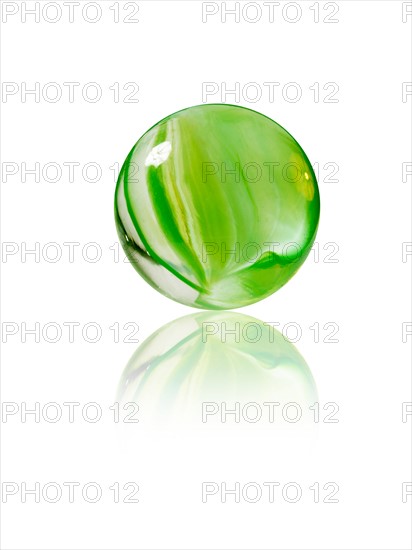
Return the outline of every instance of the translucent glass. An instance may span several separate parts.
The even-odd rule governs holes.
[[[128,155],[119,175],[115,198],[115,214],[118,233],[126,254],[136,269],[148,283],[168,297],[194,307],[210,309],[236,308],[250,304],[268,296],[284,285],[302,265],[312,246],[318,225],[320,205],[318,188],[314,172],[304,152],[292,136],[274,121],[259,113],[242,107],[222,104],[205,104],[180,111],[160,121],[142,136]]]

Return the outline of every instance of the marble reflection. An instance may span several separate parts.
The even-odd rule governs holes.
[[[270,325],[247,315],[226,311],[222,312],[204,312],[192,314],[173,321],[160,328],[138,347],[122,374],[117,393],[117,400],[122,403],[135,402],[139,404],[142,417],[152,419],[199,415],[204,402],[225,403],[229,408],[232,403],[264,402],[297,403],[304,411],[317,400],[316,386],[308,365],[295,347]]]

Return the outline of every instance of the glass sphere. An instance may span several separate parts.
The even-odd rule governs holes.
[[[221,309],[242,307],[265,298],[283,286],[296,272],[308,255],[316,235],[320,208],[319,193],[315,175],[309,161],[301,147],[287,131],[266,116],[246,108],[224,104],[204,104],[179,111],[163,119],[147,131],[137,142],[126,159],[119,174],[115,196],[115,216],[118,234],[127,256],[136,269],[149,284],[169,298],[190,306],[209,309]]]

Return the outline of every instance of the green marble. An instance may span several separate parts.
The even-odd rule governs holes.
[[[126,159],[119,175],[115,196],[115,216],[118,233],[123,247],[130,261],[147,282],[168,297],[190,306],[209,309],[221,309],[242,307],[267,297],[285,284],[304,262],[314,241],[319,219],[320,204],[318,187],[312,167],[303,150],[291,135],[274,121],[259,113],[242,107],[223,104],[205,104],[180,111],[165,118],[148,130],[137,142]]]

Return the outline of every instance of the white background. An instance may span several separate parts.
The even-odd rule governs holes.
[[[319,2],[320,22],[314,23],[314,2],[299,2],[301,17],[294,24],[294,7],[275,6],[274,21],[269,21],[269,8],[262,4],[262,18],[252,24],[254,6],[236,22],[233,15],[222,21],[223,5],[211,2],[208,9],[219,11],[202,21],[203,2],[173,0],[119,4],[119,23],[114,22],[114,2],[98,2],[102,15],[97,23],[87,23],[78,7],[71,24],[66,10],[56,24],[29,16],[22,22],[22,5],[2,23],[2,81],[16,84],[17,93],[2,97],[2,167],[18,166],[17,173],[2,179],[2,241],[18,248],[2,258],[2,322],[17,323],[18,331],[2,345],[2,402],[28,403],[99,402],[105,418],[94,424],[79,418],[74,422],[21,421],[20,412],[2,421],[2,483],[97,482],[103,489],[102,499],[94,505],[76,497],[75,503],[22,501],[20,492],[2,504],[1,543],[4,549],[170,549],[174,548],[402,549],[411,548],[410,497],[402,503],[402,483],[411,483],[410,458],[411,417],[402,423],[402,402],[411,402],[410,337],[402,341],[402,323],[411,323],[409,283],[411,256],[402,261],[402,243],[410,241],[410,178],[402,182],[402,163],[410,162],[410,116],[412,95],[402,98],[402,83],[410,81],[411,16],[402,22],[402,1],[341,1],[335,24],[322,21],[332,9]],[[332,402],[339,404],[338,423],[309,426],[241,423],[210,427],[198,418],[196,429],[115,423],[108,408],[116,399],[116,389],[123,370],[138,343],[114,342],[112,324],[137,323],[140,344],[162,325],[193,311],[158,294],[126,263],[114,261],[114,244],[118,242],[113,219],[114,163],[121,163],[139,136],[165,115],[201,102],[203,82],[216,82],[220,91],[206,101],[235,103],[256,109],[280,123],[298,140],[312,162],[338,164],[337,182],[325,181],[326,171],[320,173],[321,217],[318,235],[319,262],[312,253],[298,274],[279,293],[240,311],[264,321],[297,322],[303,333],[296,346],[307,362],[316,381],[320,404]],[[214,498],[203,504],[201,488],[203,482],[297,482],[303,490],[302,500],[293,504],[279,498],[252,503]],[[22,342],[22,325],[71,322],[100,324],[103,338],[92,345],[78,334],[72,344],[65,335],[55,344],[29,336]],[[22,182],[22,165],[32,168],[36,164],[80,162],[72,183],[66,170],[56,183],[30,175]],[[139,503],[114,503],[110,485],[135,481],[139,486]],[[263,96],[254,104],[242,95],[221,97],[222,82],[231,87],[256,82]],[[338,503],[314,503],[310,485],[339,484]],[[338,323],[339,343],[314,342],[312,324]],[[80,91],[89,82],[99,83],[103,98],[95,103],[87,102]],[[81,249],[89,242],[99,243],[103,257],[93,264],[82,256]],[[81,172],[83,164],[97,162],[103,172],[98,182],[86,181]],[[45,84],[56,81],[64,94],[55,104],[41,96]],[[58,243],[64,255],[55,263],[45,260],[41,252],[49,242]],[[294,103],[281,95],[289,82],[297,83],[303,97]],[[338,83],[337,103],[324,103],[324,84]],[[125,103],[124,83],[138,83],[137,103]],[[339,247],[334,264],[325,262],[324,246],[332,241]],[[40,97],[20,95],[25,81],[29,89],[40,83]],[[64,82],[80,82],[71,103]],[[71,263],[64,242],[80,242]],[[272,102],[263,82],[279,82]],[[21,255],[24,247],[33,248],[38,241],[41,255]],[[138,24],[123,22],[136,4]],[[113,83],[121,85],[119,102],[114,101]],[[310,87],[319,82],[320,101]],[[53,5],[46,17],[53,18]]]

